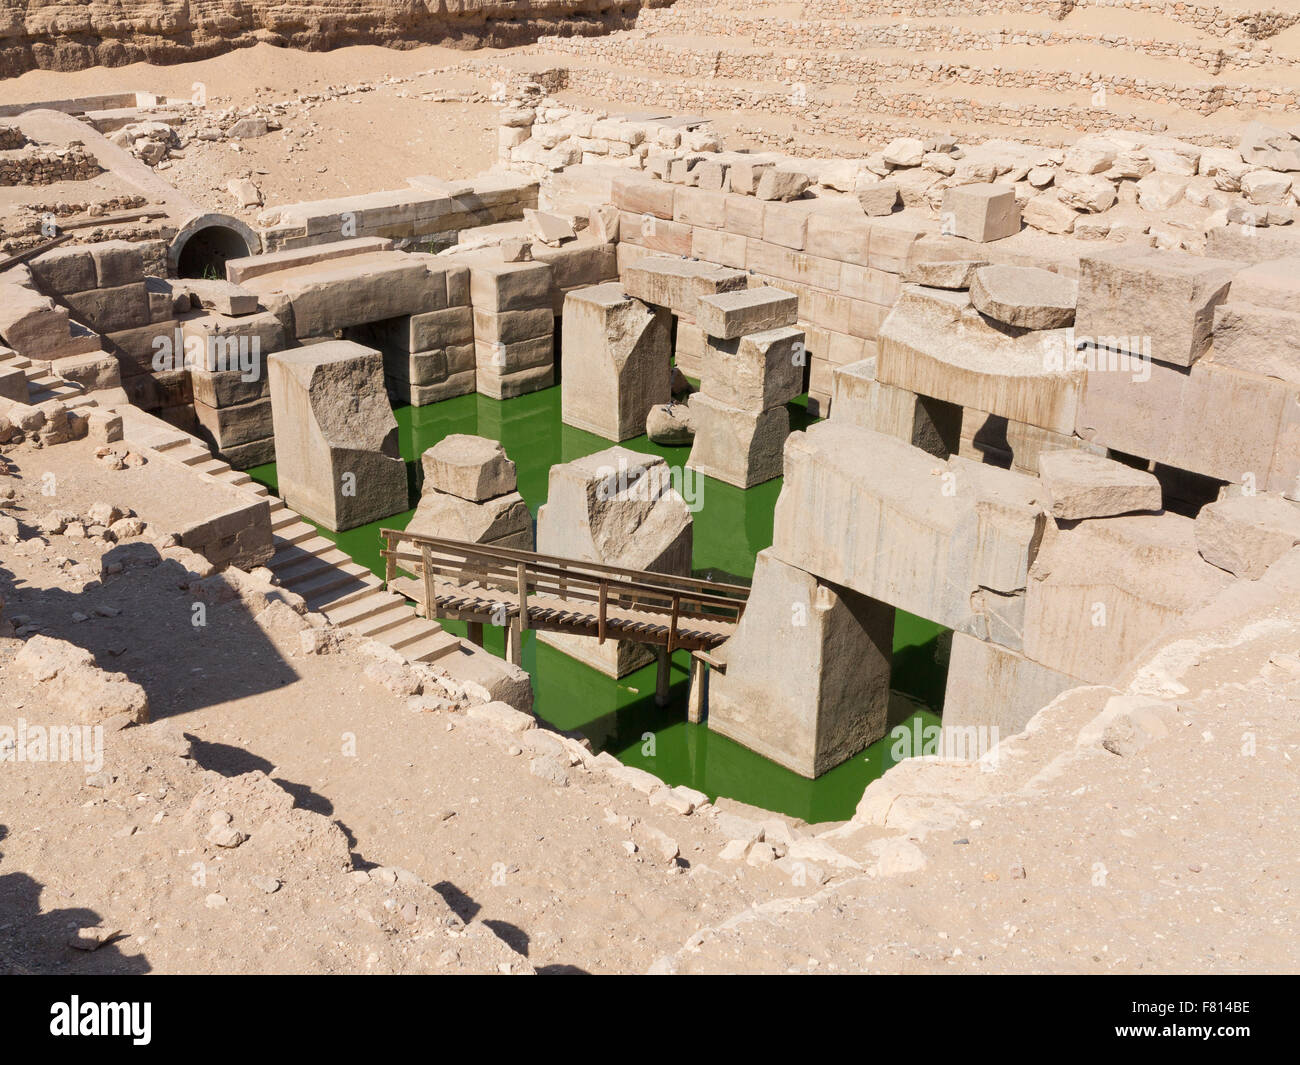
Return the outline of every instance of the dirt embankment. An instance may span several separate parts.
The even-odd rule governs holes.
[[[351,44],[381,44],[402,48],[435,42],[466,48],[515,45],[533,41],[543,34],[589,34],[605,32],[631,22],[642,0],[295,0],[289,3],[258,0],[233,5],[220,0],[126,0],[118,4],[69,4],[53,0],[0,0],[0,79],[34,69],[70,71],[96,66],[117,66],[137,62],[170,63],[200,59],[259,43],[310,50],[324,50]]]

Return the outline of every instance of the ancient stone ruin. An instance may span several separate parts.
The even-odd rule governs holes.
[[[1293,914],[1300,651],[1300,205],[1294,5],[830,0],[396,6],[138,5],[117,13],[18,0],[0,21],[0,699],[0,879],[27,877],[0,895],[0,971],[1238,972],[1295,969],[1296,946],[1276,931]]]

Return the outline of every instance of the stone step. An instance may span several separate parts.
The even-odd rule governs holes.
[[[394,649],[403,651],[406,647],[419,641],[425,637],[432,631],[441,631],[441,625],[416,616],[412,613],[408,613],[407,619],[401,623],[381,630],[373,636]]]
[[[378,591],[383,592],[382,583],[376,579],[373,583],[359,583],[356,587],[329,589],[307,598],[308,608],[314,611],[328,612],[335,609],[353,604]]]
[[[319,531],[313,526],[299,520],[295,514],[295,520],[277,528],[273,525],[273,532],[277,547],[282,543],[289,543],[298,544],[311,538],[319,536]]]
[[[380,639],[391,646],[391,642],[388,637],[393,631],[408,624],[414,620],[423,620],[417,618],[410,606],[403,601],[401,604],[377,614],[357,626],[357,631],[372,638]]]
[[[345,627],[357,626],[394,607],[404,607],[407,603],[402,597],[381,589],[377,589],[355,599],[349,603],[328,608],[328,616],[334,624]]]
[[[458,638],[444,631],[439,629],[424,636],[420,640],[400,648],[401,653],[411,661],[430,663],[455,654],[460,650],[461,642]]]
[[[309,548],[301,550],[296,546],[287,549],[286,554],[280,557],[278,563],[274,556],[269,565],[272,570],[282,582],[303,580],[307,577],[321,572],[331,567],[348,564],[352,561],[347,554],[332,547],[322,550],[313,550]]]
[[[360,591],[368,587],[376,587],[379,583],[368,570],[355,564],[332,567],[323,572],[301,581],[291,580],[287,582],[289,588],[309,601],[326,592],[343,589]]]

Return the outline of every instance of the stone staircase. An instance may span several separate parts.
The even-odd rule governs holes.
[[[543,37],[529,61],[565,69],[568,94],[577,102],[710,114],[724,131],[729,128],[789,150],[792,142],[847,148],[846,142],[949,131],[971,141],[1001,136],[1059,142],[1087,130],[1127,129],[1228,142],[1249,117],[1286,126],[1300,96],[1295,53],[1300,50],[1300,12],[1253,11],[1254,0],[1229,8],[1148,0],[1022,0],[950,0],[902,5],[888,0],[740,0],[721,9],[709,0],[678,0],[670,6],[642,7],[633,28],[600,37]]]
[[[405,598],[385,590],[380,579],[341,550],[245,472],[235,470],[186,433],[151,426],[143,434],[131,428],[142,420],[136,408],[125,414],[130,420],[126,435],[131,442],[147,446],[167,459],[254,495],[269,498],[275,553],[267,565],[280,585],[304,598],[310,610],[322,612],[337,627],[380,641],[413,662],[439,662],[456,674],[455,663],[463,649],[461,641],[433,620],[419,617]]]
[[[27,378],[29,394],[28,403],[34,405],[51,400],[58,400],[69,403],[84,395],[84,389],[74,382],[65,380],[52,373],[45,364],[37,363],[16,353],[11,353],[0,358],[0,367],[16,367],[23,370]]]

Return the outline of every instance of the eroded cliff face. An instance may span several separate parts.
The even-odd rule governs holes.
[[[501,46],[527,42],[544,33],[597,33],[617,27],[632,19],[642,0],[288,0],[13,0],[0,0],[0,77],[13,76],[30,69],[75,70],[97,65],[116,66],[140,61],[167,63],[198,59],[261,42],[313,51],[362,42],[406,48],[433,42],[460,47]]]

